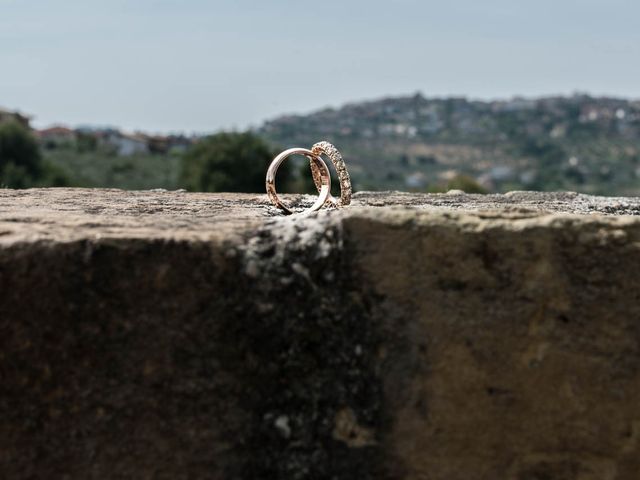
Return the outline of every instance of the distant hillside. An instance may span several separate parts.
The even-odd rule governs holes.
[[[522,98],[500,101],[473,101],[462,98],[432,99],[417,95],[350,104],[338,109],[326,109],[307,115],[288,115],[266,122],[259,130],[262,135],[282,146],[309,145],[320,139],[332,141],[342,150],[350,165],[357,188],[413,189],[418,190],[443,188],[461,176],[473,178],[489,192],[517,189],[554,190],[573,190],[592,193],[640,195],[640,102],[613,98],[596,98],[585,95],[531,99]]]

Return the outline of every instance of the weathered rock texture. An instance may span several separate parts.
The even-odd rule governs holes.
[[[60,189],[54,190],[0,191],[0,477],[10,479],[194,479],[639,480],[640,472],[640,229],[640,201],[561,194],[516,193],[500,196],[358,193],[352,207],[301,218],[281,216],[267,204],[266,195],[203,194]]]

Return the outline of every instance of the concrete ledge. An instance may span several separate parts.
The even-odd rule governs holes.
[[[636,480],[640,463],[640,200],[522,192],[505,195],[421,195],[389,192],[357,194],[353,207],[302,218],[283,217],[267,204],[266,195],[67,189],[0,191],[0,478],[435,479],[499,479]]]

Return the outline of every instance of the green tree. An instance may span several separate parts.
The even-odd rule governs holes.
[[[31,133],[25,128],[16,122],[8,122],[0,125],[0,186],[14,188],[26,188],[33,185],[43,174],[43,164],[37,142]]]
[[[447,190],[453,190],[451,189],[461,190],[467,193],[479,193],[483,194],[488,192],[471,177],[466,175],[458,175],[448,182],[447,186]]]
[[[265,177],[266,171],[275,154],[264,140],[253,133],[219,133],[208,137],[197,143],[186,152],[182,159],[181,183],[187,189],[197,191],[260,192],[265,190]],[[289,167],[285,162],[278,171],[278,184],[282,185],[289,180]]]
[[[95,152],[97,149],[97,140],[94,134],[84,132],[78,132],[76,138],[76,148],[77,152],[81,153],[86,152]]]

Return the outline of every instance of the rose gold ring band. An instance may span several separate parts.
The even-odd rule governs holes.
[[[331,180],[329,168],[319,155],[314,154],[311,150],[300,148],[291,148],[280,153],[271,163],[267,171],[266,178],[266,190],[270,200],[276,206],[288,214],[295,213],[281,201],[276,192],[275,181],[276,174],[279,167],[289,156],[298,154],[306,156],[310,160],[312,167],[317,174],[318,181],[320,185],[318,189],[319,195],[315,203],[309,208],[301,213],[308,213],[319,210],[328,200],[330,194]],[[314,175],[314,183],[316,178]]]

